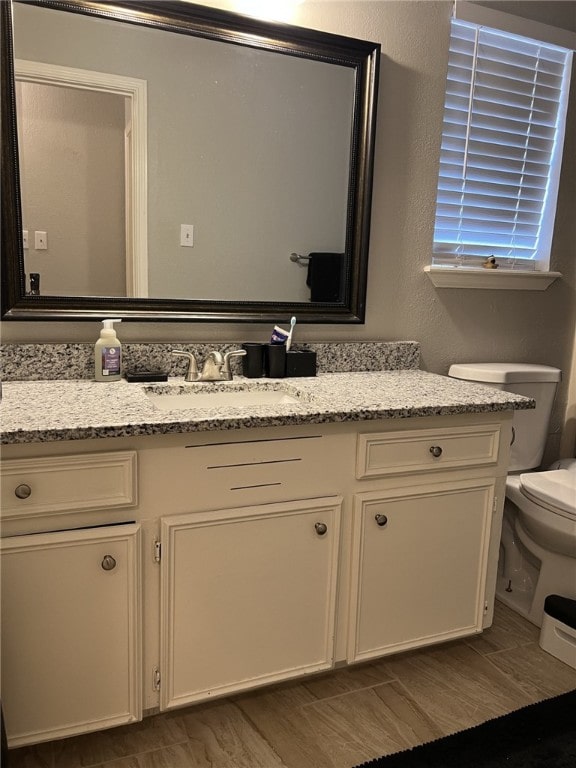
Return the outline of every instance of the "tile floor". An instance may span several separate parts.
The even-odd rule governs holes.
[[[481,636],[386,658],[380,661],[258,691],[145,719],[141,723],[10,752],[10,768],[350,768],[364,761],[446,735],[545,698],[576,689],[576,672],[538,648],[538,629],[497,602],[494,625]]]

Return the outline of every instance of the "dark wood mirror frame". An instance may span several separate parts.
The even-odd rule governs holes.
[[[30,4],[107,18],[276,52],[351,67],[355,73],[355,90],[346,229],[346,261],[349,266],[343,301],[338,303],[291,303],[138,298],[31,296],[26,294],[25,280],[17,132],[12,29],[12,3],[0,1],[1,40],[1,118],[2,122],[1,215],[1,282],[2,318],[6,320],[97,320],[111,316],[134,321],[259,322],[285,320],[294,315],[303,323],[364,323],[365,311],[374,145],[380,49],[378,44],[283,24],[270,23],[237,14],[173,0],[142,2],[134,0],[27,0]]]

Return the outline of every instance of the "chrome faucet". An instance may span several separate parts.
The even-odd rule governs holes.
[[[227,352],[223,355],[218,351],[211,351],[207,356],[200,374],[196,359],[193,353],[181,350],[172,350],[172,354],[185,357],[189,360],[189,364],[185,379],[186,382],[202,381],[229,381],[233,379],[233,374],[229,364],[232,357],[238,357],[246,355],[246,350],[234,350]]]

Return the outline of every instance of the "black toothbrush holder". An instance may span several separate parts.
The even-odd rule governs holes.
[[[309,350],[303,350],[299,351],[288,351],[286,354],[286,377],[309,377],[316,376],[317,364],[316,352]]]
[[[265,375],[264,368],[265,361],[264,354],[265,345],[261,343],[244,343],[241,348],[246,351],[246,355],[242,359],[242,367],[243,375],[248,378],[260,378]]]
[[[284,378],[286,375],[286,348],[285,344],[266,344],[264,347],[264,363],[265,375],[271,378]]]

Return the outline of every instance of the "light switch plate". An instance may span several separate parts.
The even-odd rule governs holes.
[[[184,247],[193,247],[194,243],[194,226],[190,224],[181,224],[180,241],[180,245]]]
[[[47,232],[43,231],[35,231],[35,250],[43,250],[47,249]]]

